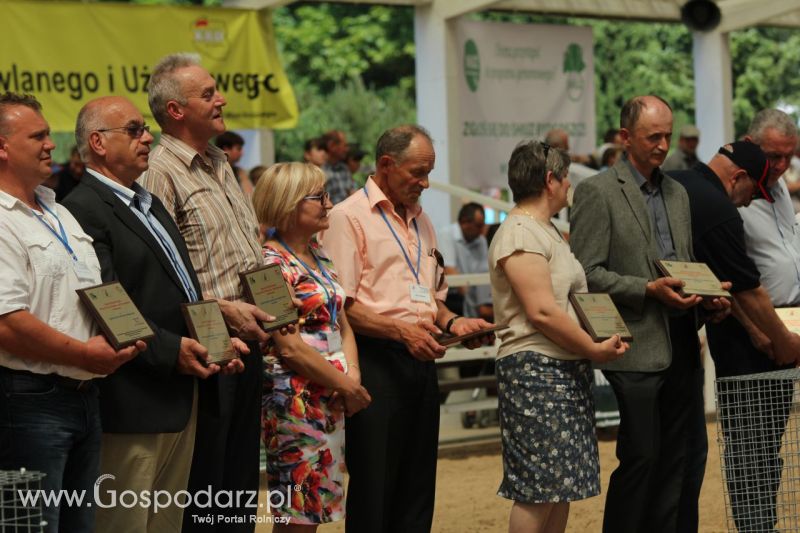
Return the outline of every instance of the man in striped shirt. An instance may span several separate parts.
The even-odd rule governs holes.
[[[220,490],[245,491],[237,505],[235,497],[227,508],[199,507],[196,501],[184,511],[183,531],[254,531],[254,524],[249,515],[255,514],[259,469],[260,404],[262,381],[262,361],[257,342],[269,339],[258,322],[273,319],[257,308],[242,301],[239,273],[262,265],[257,222],[251,205],[244,196],[223,151],[208,142],[226,130],[221,109],[227,102],[217,89],[214,78],[200,66],[196,57],[188,54],[172,54],[162,59],[154,68],[148,87],[150,110],[163,131],[159,146],[151,152],[148,170],[138,182],[158,197],[176,221],[185,241],[205,299],[217,299],[228,324],[240,338],[250,340],[251,355],[243,357],[245,372],[232,376],[214,376],[200,385],[195,448],[188,490],[193,494],[211,487],[211,503]],[[199,517],[209,515],[227,514],[235,518],[222,524],[201,522]],[[226,506],[223,499],[215,505]]]

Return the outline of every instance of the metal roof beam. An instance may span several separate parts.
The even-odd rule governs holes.
[[[264,9],[273,9],[281,7],[292,2],[292,0],[223,0],[222,6],[228,8],[251,9],[259,10]]]
[[[433,5],[435,13],[446,20],[470,13],[488,8],[499,1],[497,0],[434,0]]]
[[[597,0],[501,0],[493,7],[497,9],[543,13],[549,13],[572,16],[586,16],[598,18],[613,18],[676,21],[680,19],[680,2],[676,1],[656,0],[608,0],[601,2]]]
[[[721,25],[715,30],[723,33],[752,26],[798,10],[798,4],[796,0],[763,0],[765,1],[747,3],[743,2],[737,2],[729,3],[724,1],[718,2],[722,15]]]

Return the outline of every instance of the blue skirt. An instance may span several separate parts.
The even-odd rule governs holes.
[[[587,360],[559,360],[531,351],[523,351],[498,359],[496,365],[498,383],[499,411],[502,440],[504,477],[498,492],[501,497],[523,503],[569,502],[594,496],[600,493],[599,460],[594,425],[594,408],[592,396],[592,369]]]

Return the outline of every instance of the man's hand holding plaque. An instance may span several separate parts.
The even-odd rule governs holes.
[[[703,297],[716,298],[721,297],[730,298],[730,293],[722,287],[724,286],[705,263],[662,260],[656,260],[655,263],[657,268],[664,276],[677,279],[684,283],[680,290],[685,295],[694,295]]]
[[[262,323],[264,331],[272,331],[297,322],[299,318],[298,311],[291,292],[284,279],[279,264],[273,264],[240,273],[245,295],[248,301],[269,315],[275,317],[274,321]]]
[[[181,305],[192,339],[182,339],[178,365],[180,371],[203,378],[220,371],[224,374],[240,372],[245,368],[239,357],[240,353],[246,354],[250,352],[246,344],[236,338],[231,338],[217,301],[213,299]]]
[[[76,291],[80,299],[98,324],[105,337],[114,349],[118,351],[127,347],[137,345],[137,341],[145,341],[154,337],[154,333],[119,281],[80,289]]]

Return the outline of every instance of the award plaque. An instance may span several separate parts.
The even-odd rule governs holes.
[[[619,335],[622,341],[631,342],[633,338],[625,323],[609,295],[604,293],[571,293],[569,298],[582,326],[590,335],[595,342],[607,340],[615,335]]]
[[[208,350],[208,356],[207,363],[214,363],[221,366],[238,357],[230,337],[218,303],[214,300],[206,300],[197,302],[181,304],[181,308],[192,338],[196,340]]]
[[[800,307],[794,307],[790,308],[775,308],[775,311],[778,316],[783,322],[789,331],[800,335]]]
[[[465,334],[456,336],[452,336],[445,334],[437,337],[436,339],[439,344],[443,346],[448,347],[476,338],[482,337],[497,331],[508,329],[508,325],[496,325],[491,327]]]
[[[110,344],[117,350],[133,345],[136,341],[141,340],[145,341],[154,337],[154,333],[127,293],[119,282],[108,283],[76,290],[78,296],[100,327]]]
[[[729,292],[721,288],[721,283],[710,269],[705,263],[662,260],[656,260],[655,263],[659,271],[666,276],[679,279],[685,283],[682,289],[682,293],[686,295],[697,295],[707,297],[731,297]]]
[[[298,321],[298,311],[293,302],[287,285],[283,277],[280,264],[273,264],[241,273],[240,274],[245,294],[249,302],[255,305],[267,313],[275,317],[275,321],[263,325],[265,331],[271,331]]]

